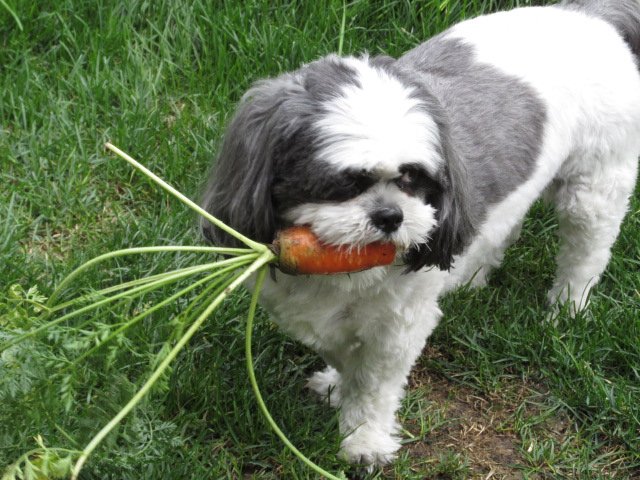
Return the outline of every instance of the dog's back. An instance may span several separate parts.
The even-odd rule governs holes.
[[[560,5],[561,7],[576,11],[582,12],[588,15],[602,19],[614,26],[630,47],[640,61],[640,2],[637,0],[564,0]]]
[[[555,283],[549,294],[550,301],[571,299],[579,310],[586,305],[589,291],[608,262],[610,247],[616,236],[635,182],[640,134],[640,80],[638,56],[640,44],[640,4],[635,0],[580,0],[551,7],[531,7],[502,12],[465,21],[415,49],[399,59],[399,64],[417,72],[444,106],[451,121],[454,144],[465,166],[469,180],[466,184],[476,218],[482,219],[479,234],[455,264],[449,286],[473,280],[474,284],[482,285],[490,268],[500,265],[505,246],[517,235],[520,220],[546,187],[559,215],[561,244]]]

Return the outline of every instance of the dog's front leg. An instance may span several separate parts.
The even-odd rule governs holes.
[[[340,371],[340,428],[343,435],[342,454],[351,462],[369,465],[383,465],[394,459],[400,444],[397,434],[399,429],[395,414],[400,405],[409,372],[441,314],[435,300],[426,305],[422,302],[414,307],[400,306],[389,315],[367,321],[357,336],[358,340],[353,346],[342,354]]]

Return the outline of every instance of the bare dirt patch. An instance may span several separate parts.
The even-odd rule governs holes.
[[[409,443],[405,447],[416,461],[427,458],[437,459],[447,455],[458,454],[466,464],[466,473],[463,478],[506,480],[523,478],[522,468],[527,462],[522,453],[526,448],[514,425],[516,411],[529,398],[533,396],[540,398],[542,387],[529,385],[515,381],[503,390],[489,394],[482,393],[426,369],[417,368],[412,374],[409,383],[409,389],[422,391],[441,419],[438,425],[424,437]],[[546,436],[562,441],[569,422],[559,415],[548,419],[543,427]],[[415,420],[408,419],[404,427],[414,434],[419,434],[419,426]],[[445,479],[454,477],[445,472],[436,474],[433,478]],[[427,355],[437,355],[437,352],[426,351]],[[527,478],[545,478],[531,475]]]

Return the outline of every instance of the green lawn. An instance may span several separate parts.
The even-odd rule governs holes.
[[[34,286],[46,298],[64,276],[88,259],[111,250],[135,246],[200,243],[193,214],[102,148],[107,139],[129,152],[195,199],[216,151],[225,122],[243,91],[256,79],[289,70],[338,48],[342,1],[215,1],[5,0],[0,3],[0,342],[38,323]],[[593,296],[590,311],[573,320],[564,315],[555,326],[545,321],[544,293],[550,285],[555,247],[553,212],[537,204],[527,219],[523,235],[485,290],[456,292],[443,300],[445,316],[416,368],[400,415],[408,442],[394,465],[369,475],[349,469],[336,455],[340,441],[335,412],[316,401],[304,389],[305,377],[321,364],[317,357],[280,333],[260,312],[255,333],[256,370],[266,401],[282,428],[305,454],[329,471],[346,471],[351,478],[640,478],[640,194],[638,190],[606,273]],[[285,448],[259,416],[244,367],[244,323],[248,294],[235,294],[195,337],[152,394],[98,450],[82,473],[82,479],[316,478]],[[0,354],[0,470],[37,445],[33,437],[40,434],[47,446],[78,449],[126,403],[156,364],[185,304],[181,303],[152,316],[132,331],[84,361],[72,361],[115,328],[123,312],[102,309],[96,317],[77,320]],[[530,2],[510,0],[422,1],[353,1],[347,4],[344,53],[368,52],[397,55],[462,18]],[[190,255],[163,254],[116,261],[85,276],[80,285],[93,287],[187,266],[203,259]],[[168,291],[122,307],[132,314]]]

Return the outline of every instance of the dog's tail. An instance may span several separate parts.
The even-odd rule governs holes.
[[[640,65],[640,0],[563,0],[559,6],[569,9],[583,12],[588,15],[600,18],[613,25],[629,46]]]

